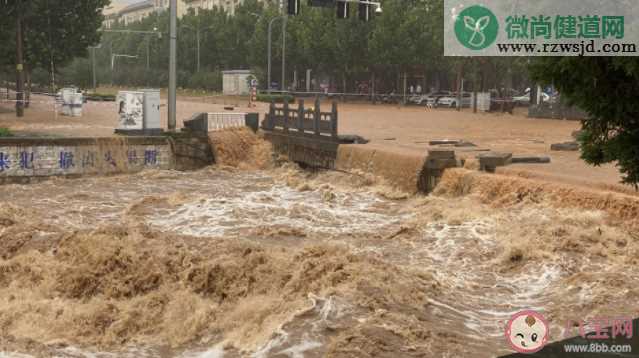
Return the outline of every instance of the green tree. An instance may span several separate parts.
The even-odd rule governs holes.
[[[99,29],[103,19],[100,9],[109,4],[110,0],[90,0],[78,1],[50,0],[12,0],[0,7],[0,17],[4,19],[14,19],[20,10],[23,19],[24,47],[25,63],[31,68],[38,67],[49,68],[52,64],[59,67],[68,64],[76,57],[85,56],[87,51],[87,47],[98,43],[100,38]],[[10,63],[15,63],[15,22],[7,22],[3,21],[0,25],[0,33],[3,39],[0,49],[3,55],[0,60]]]
[[[623,176],[623,182],[638,187],[639,183],[639,103],[636,99],[636,95],[639,91],[639,59],[628,57],[571,57],[567,58],[544,58],[536,60],[531,67],[531,78],[545,84],[554,84],[561,94],[562,98],[586,111],[590,116],[582,121],[583,133],[579,138],[582,148],[582,158],[587,162],[594,165],[616,162]]]

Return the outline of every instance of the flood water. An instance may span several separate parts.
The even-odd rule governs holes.
[[[331,172],[308,173],[292,165],[268,169],[207,168],[196,172],[150,171],[132,175],[69,180],[55,179],[33,185],[7,185],[0,187],[0,335],[0,357],[324,357],[490,357],[511,352],[504,337],[504,324],[512,314],[528,308],[542,313],[551,324],[551,340],[562,340],[565,321],[603,315],[636,316],[639,296],[638,245],[628,230],[608,225],[604,213],[555,208],[542,202],[495,207],[482,202],[472,195],[401,196],[368,175]]]

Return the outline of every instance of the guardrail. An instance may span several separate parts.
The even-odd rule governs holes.
[[[279,105],[271,103],[269,108],[269,112],[262,124],[262,129],[270,131],[279,131],[285,134],[290,135],[303,136],[307,137],[311,136],[323,139],[329,139],[339,141],[338,136],[338,120],[337,103],[333,102],[332,107],[330,112],[322,112],[320,106],[320,100],[316,99],[313,107],[309,108],[305,108],[303,99],[298,101],[298,106],[294,107],[286,103]]]
[[[245,121],[246,113],[207,113],[208,125],[208,131],[213,131],[231,128],[241,128],[245,126]]]
[[[188,120],[184,122],[185,127],[192,131],[208,133],[206,132],[218,131],[227,129],[249,127],[254,131],[257,131],[258,127],[259,117],[258,113],[230,113],[226,112],[212,113],[208,113],[197,113]]]

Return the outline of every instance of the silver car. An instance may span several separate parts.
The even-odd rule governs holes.
[[[452,92],[446,91],[436,91],[438,92],[433,92],[423,96],[425,98],[424,99],[420,104],[433,106],[433,107],[437,105],[439,101],[439,99],[443,97],[450,96]]]
[[[458,99],[456,94],[452,93],[451,95],[439,98],[437,105],[445,107],[456,108],[458,104]],[[472,97],[470,93],[464,92],[461,99],[461,106],[462,108],[471,106],[471,101]]]

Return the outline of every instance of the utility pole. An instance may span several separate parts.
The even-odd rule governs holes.
[[[92,51],[92,72],[93,88],[93,92],[96,93],[97,86],[96,71],[96,67],[95,60],[96,62],[95,56],[95,52],[96,48],[95,47],[91,47]]]
[[[176,127],[176,80],[177,58],[176,54],[177,50],[176,42],[177,32],[177,0],[170,0],[170,48],[169,71],[168,107],[168,131],[175,131]]]
[[[473,109],[473,113],[477,113],[478,99],[477,100],[478,90],[478,62],[476,58],[473,58],[474,71],[473,78],[473,105],[472,103]]]
[[[463,98],[462,96],[463,86],[463,60],[459,63],[458,67],[457,76],[457,96],[456,111],[460,111],[462,107],[462,103],[461,102]]]
[[[199,74],[201,66],[201,61],[200,42],[200,31],[199,24],[198,22],[198,27],[196,32],[197,46],[197,71]]]
[[[282,56],[282,81],[281,87],[284,91],[285,70],[285,46],[286,16],[282,15],[273,18],[269,21],[268,28],[268,39],[267,43],[268,49],[267,75],[267,93],[270,94],[271,92],[271,72],[272,64],[271,66],[272,58],[272,52],[271,48],[272,38],[272,26],[275,21],[281,18],[284,22],[282,26],[283,31]]]
[[[278,18],[276,17],[269,21],[268,28],[268,38],[267,42],[268,48],[267,74],[267,93],[270,94],[271,92],[271,60],[272,52],[271,48],[272,36],[272,26],[273,22]]]
[[[150,37],[147,37],[146,46],[146,69],[149,70],[150,68]]]
[[[24,75],[23,68],[24,70],[23,58],[22,17],[21,0],[16,8],[17,12],[16,21],[16,72],[17,76],[16,83],[16,117],[24,117]]]
[[[95,94],[97,90],[97,84],[96,65],[96,60],[95,53],[96,49],[102,48],[100,43],[99,45],[90,47],[92,51],[91,53],[92,55],[92,70],[93,86],[93,90]]]
[[[287,15],[285,14],[283,15],[282,34],[282,71],[281,78],[282,76],[281,85],[281,91],[286,91],[286,85],[285,87],[286,79],[286,74],[285,70],[286,68],[286,59],[285,55],[286,53],[286,35],[287,19]]]

